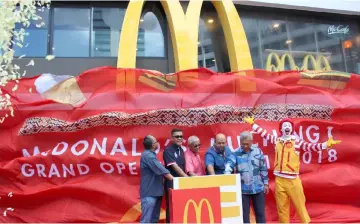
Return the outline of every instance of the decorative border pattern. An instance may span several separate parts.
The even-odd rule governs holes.
[[[75,132],[99,126],[118,126],[122,127],[144,125],[167,125],[186,126],[209,125],[220,123],[232,124],[239,123],[243,123],[243,116],[253,115],[257,119],[264,119],[270,121],[279,121],[284,118],[306,118],[320,120],[329,120],[334,109],[328,106],[296,104],[265,104],[254,107],[238,107],[226,105],[218,105],[198,108],[180,109],[168,109],[152,110],[147,112],[131,114],[122,112],[108,112],[84,118],[74,122],[70,122],[50,117],[35,117],[26,119],[18,134],[21,135],[28,135],[37,133],[52,132]]]

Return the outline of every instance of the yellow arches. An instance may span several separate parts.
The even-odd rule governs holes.
[[[312,70],[323,71],[331,71],[331,69],[330,65],[328,61],[324,55],[318,55],[316,59],[311,55],[307,55],[303,58],[303,62],[301,67],[299,68],[296,64],[292,56],[288,53],[284,53],[280,59],[279,55],[274,52],[270,52],[268,56],[266,61],[266,65],[265,69],[271,71],[283,71],[285,70],[286,60],[287,59],[290,69],[291,70],[309,70],[309,65],[311,64],[314,69]],[[275,60],[275,64],[272,63],[273,59]]]
[[[179,0],[160,0],[161,4],[164,9],[169,26],[174,55],[175,67],[176,72],[189,69],[198,68],[198,33],[200,16],[203,0],[190,0],[187,9],[185,13]],[[230,61],[231,71],[237,71],[253,69],[251,54],[245,32],[239,15],[232,0],[211,0],[218,14],[224,33]],[[142,11],[145,0],[130,0],[127,8],[122,27],[121,36],[119,43],[117,67],[124,68],[136,68],[136,53],[139,24]],[[284,71],[287,61],[291,70],[308,70],[311,64],[314,70],[327,71],[331,70],[330,64],[325,56],[320,54],[315,59],[313,55],[306,55],[303,59],[303,63],[301,67],[297,66],[293,58],[290,53],[285,53],[280,56],[274,52],[270,52],[267,58],[265,69],[271,71]],[[276,62],[273,64],[273,58]]]
[[[175,63],[175,70],[178,71],[196,68],[198,67],[198,34],[200,14],[203,0],[190,0],[186,13],[185,14],[179,0],[162,0],[161,3],[165,11],[170,31],[173,48]],[[227,47],[229,54],[231,70],[236,71],[249,69],[253,69],[252,60],[246,36],[241,20],[232,0],[213,0],[212,2],[219,16],[225,35]],[[119,45],[117,67],[132,68],[136,68],[136,48],[139,24],[142,10],[145,0],[130,0],[123,23]]]

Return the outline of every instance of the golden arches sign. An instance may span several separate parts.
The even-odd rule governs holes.
[[[202,223],[201,220],[201,212],[203,204],[205,202],[208,209],[209,217],[209,222],[210,224],[214,224],[214,218],[213,211],[211,205],[207,199],[203,198],[199,203],[199,205],[197,205],[195,201],[191,199],[187,201],[186,206],[185,204],[183,219],[183,223],[186,224],[188,223],[188,213],[190,205],[190,204],[193,205],[195,212],[196,219],[196,223],[198,224]]]
[[[190,0],[185,14],[179,0],[161,0],[167,19],[171,36],[175,61],[175,70],[178,71],[196,68],[198,67],[198,34],[200,15],[203,0]],[[218,14],[224,31],[226,43],[229,55],[231,70],[234,71],[253,69],[253,65],[248,43],[242,23],[239,15],[232,0],[211,0]],[[132,68],[136,68],[136,49],[139,24],[143,6],[145,0],[130,0],[126,12],[122,27],[119,45],[117,67]]]
[[[286,60],[287,58],[290,69],[291,70],[309,70],[309,62],[312,64],[313,70],[324,71],[331,71],[331,67],[327,59],[324,55],[318,55],[316,59],[311,55],[307,55],[304,57],[302,67],[299,68],[296,64],[292,56],[288,53],[284,53],[281,57],[281,59],[275,52],[271,52],[268,56],[267,58],[266,65],[265,69],[271,71],[283,71],[285,70]],[[272,62],[273,57],[275,60],[275,66]]]

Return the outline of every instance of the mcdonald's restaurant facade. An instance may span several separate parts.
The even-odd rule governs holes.
[[[16,56],[26,54],[25,58],[20,59],[20,65],[25,66],[31,57],[35,62],[35,67],[26,67],[28,76],[44,73],[76,75],[85,70],[101,66],[135,67],[161,71],[166,74],[189,68],[204,67],[219,72],[225,72],[244,69],[263,69],[278,71],[298,69],[319,70],[334,70],[360,74],[360,13],[343,10],[325,10],[306,7],[291,7],[266,4],[255,4],[256,1],[196,1],[148,1],[138,0],[134,1],[52,1],[52,7],[40,13],[46,26],[38,28],[35,20],[27,30],[30,34],[25,39],[27,47],[15,49]],[[56,55],[55,59],[51,61],[44,60],[46,55]],[[15,29],[21,29],[20,25]]]

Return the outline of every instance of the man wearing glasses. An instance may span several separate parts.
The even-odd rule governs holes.
[[[190,176],[200,176],[205,175],[204,168],[203,170],[202,162],[200,158],[199,151],[201,145],[200,143],[200,139],[196,136],[192,136],[188,138],[188,143],[189,149],[185,151],[185,165],[186,173]]]
[[[180,129],[176,129],[176,128],[171,130],[171,136],[172,144],[166,147],[163,154],[163,158],[165,165],[165,166],[173,177],[185,177],[189,176],[185,173],[185,161],[184,152],[181,146],[183,142],[183,131]],[[170,224],[169,196],[169,189],[173,187],[173,182],[166,179],[165,180],[165,185],[166,206],[167,204],[166,213],[166,222]]]

